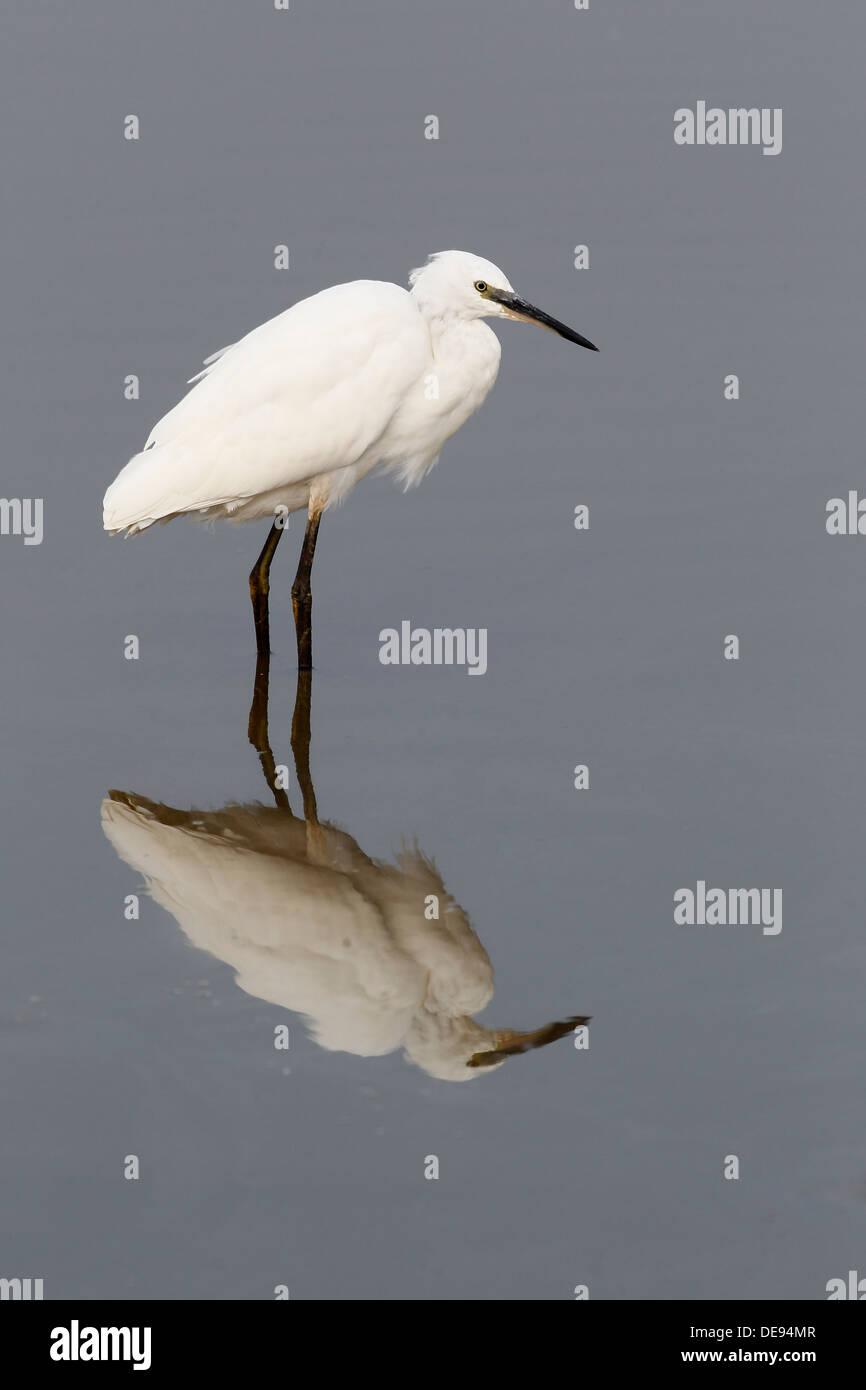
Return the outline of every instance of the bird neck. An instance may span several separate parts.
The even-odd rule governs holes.
[[[488,347],[490,338],[499,345],[495,335],[482,318],[468,319],[446,309],[425,310],[424,306],[419,306],[427,323],[434,357],[446,350],[451,353],[465,352],[474,355]]]

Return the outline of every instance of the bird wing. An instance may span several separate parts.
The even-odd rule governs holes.
[[[105,524],[109,530],[251,498],[355,463],[374,449],[411,386],[420,380],[429,361],[429,334],[411,296],[394,284],[360,281],[328,289],[295,305],[211,358],[193,389],[152,429],[144,450],[126,465],[105,496]]]
[[[307,1015],[314,1038],[325,1048],[370,1056],[386,1053],[399,1046],[424,997],[426,973],[394,940],[376,900],[359,889],[352,874],[306,861],[304,823],[262,807],[229,807],[217,812],[185,812],[130,793],[114,792],[102,802],[102,829],[122,860],[145,876],[149,895],[174,917],[192,944],[234,968],[239,987],[257,998]],[[265,852],[255,847],[260,838]]]
[[[203,360],[202,369],[196,374],[188,380],[187,384],[192,385],[206,377],[213,369],[213,364],[238,344],[229,344],[209,356]]]

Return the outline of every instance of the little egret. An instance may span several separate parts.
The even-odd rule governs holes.
[[[436,462],[445,443],[483,403],[495,381],[501,354],[500,343],[483,318],[503,318],[534,322],[587,349],[598,351],[587,339],[517,295],[502,271],[483,258],[455,250],[433,254],[425,266],[411,272],[409,292],[392,283],[363,280],[334,286],[300,302],[207,359],[190,392],[154,426],[143,451],[133,457],[104,494],[104,529],[130,535],[185,513],[197,519],[222,517],[234,521],[276,518],[249,578],[259,652],[269,648],[267,595],[271,562],[289,514],[307,508],[307,523],[292,593],[300,668],[310,668],[312,644],[310,576],[321,515],[375,467],[396,471],[405,488],[417,485]]]
[[[122,860],[144,876],[150,896],[175,918],[191,944],[233,968],[237,985],[249,995],[306,1016],[313,1039],[324,1049],[373,1058],[402,1048],[406,1059],[437,1079],[462,1082],[480,1076],[510,1058],[563,1038],[591,1021],[585,1014],[557,1020],[530,1031],[486,1027],[472,1016],[488,1005],[494,992],[493,966],[465,911],[453,900],[432,860],[406,843],[393,864],[369,857],[349,832],[320,818],[310,768],[311,671],[299,670],[291,740],[304,815],[293,814],[287,791],[279,784],[268,734],[268,656],[259,653],[249,726],[275,806],[230,803],[218,811],[180,809],[131,792],[112,791],[102,804],[102,828]]]

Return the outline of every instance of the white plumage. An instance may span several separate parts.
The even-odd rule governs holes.
[[[376,466],[397,470],[405,487],[417,484],[434,464],[444,444],[484,401],[497,376],[501,347],[483,317],[531,319],[589,348],[592,344],[516,296],[503,272],[489,261],[460,251],[438,253],[410,277],[411,291],[386,282],[363,280],[333,287],[300,302],[211,357],[192,383],[192,390],[154,426],[143,451],[133,457],[104,494],[104,526],[108,531],[134,533],[180,514],[246,520],[311,506],[319,512],[340,499]]]
[[[440,1080],[468,1080],[510,1055],[561,1037],[582,1019],[567,1020],[528,1034],[483,1028],[470,1015],[484,1008],[493,994],[493,970],[488,956],[463,911],[449,895],[434,864],[416,849],[405,849],[393,865],[370,859],[349,834],[328,823],[312,824],[263,805],[230,806],[219,812],[179,811],[139,796],[114,792],[102,805],[103,830],[121,858],[144,875],[151,896],[176,919],[191,943],[234,968],[239,987],[256,998],[304,1014],[319,1046],[372,1058],[403,1047],[406,1058]],[[424,909],[432,894],[439,900],[439,919],[427,920]]]

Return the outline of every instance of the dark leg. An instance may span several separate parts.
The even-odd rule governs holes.
[[[286,789],[276,786],[277,778],[275,759],[269,742],[269,652],[258,653],[256,667],[254,689],[248,724],[248,737],[258,754],[265,779],[278,807],[291,815],[291,810]]]
[[[258,558],[249,576],[249,584],[255,624],[257,648],[260,655],[266,655],[270,652],[269,629],[269,607],[268,603],[269,585],[269,572],[272,559],[282,534],[283,528],[274,523]]]
[[[310,825],[318,825],[317,803],[310,768],[311,716],[311,692],[312,672],[308,669],[299,669],[295,704],[292,722],[291,740],[299,786],[301,791],[305,821]]]
[[[312,603],[310,576],[322,511],[322,507],[311,500],[308,510],[308,518],[297,571],[292,588],[292,599],[296,630],[299,671],[312,669],[312,632],[311,625]]]

